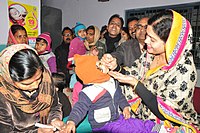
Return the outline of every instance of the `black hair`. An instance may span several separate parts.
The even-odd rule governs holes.
[[[41,69],[43,72],[44,67],[42,62],[39,57],[33,50],[29,49],[24,49],[15,53],[11,58],[9,64],[9,70],[10,76],[13,81],[18,82],[28,79],[34,76],[38,69]]]
[[[118,18],[119,18],[121,22],[121,29],[123,27],[124,23],[124,21],[122,17],[121,18],[119,14],[115,14],[113,15],[109,18],[108,24],[111,24],[109,23],[113,20],[111,19]]]
[[[107,25],[105,25],[101,27],[100,34],[102,34],[106,29],[107,31]]]
[[[36,42],[38,42],[42,40],[48,45],[48,43],[45,39],[41,38],[36,38]],[[51,44],[50,45],[51,47]]]
[[[62,35],[63,35],[65,30],[67,30],[71,31],[71,34],[73,34],[73,33],[72,29],[68,27],[64,27],[62,31]]]
[[[95,27],[93,25],[89,25],[91,26],[87,27],[86,32],[90,29],[94,30],[95,32]]]
[[[128,26],[128,24],[132,21],[136,20],[137,21],[140,19],[136,17],[130,17],[132,18],[128,18],[127,21],[126,26]]]
[[[165,42],[167,41],[171,28],[173,19],[173,14],[171,10],[167,10],[163,11],[151,17],[148,21],[148,25],[151,25],[152,26],[154,31],[160,38],[162,40]]]
[[[9,9],[9,16],[10,20],[14,23],[16,23],[16,20],[11,16],[10,11],[12,9],[16,9],[11,7]]]
[[[62,91],[64,89],[66,82],[66,78],[64,73],[52,73],[52,76],[54,84],[58,89],[59,87],[59,91]]]
[[[25,31],[26,35],[27,33],[27,32],[25,28],[23,26],[19,25],[12,25],[10,28],[13,35],[19,30],[21,30]]]
[[[122,30],[128,34],[129,34],[129,32],[128,27],[122,27]]]

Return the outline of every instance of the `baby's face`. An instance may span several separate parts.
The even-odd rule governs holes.
[[[77,34],[79,35],[77,36],[80,36],[82,38],[86,38],[86,30],[84,29],[80,29],[82,30],[79,30]]]
[[[20,13],[16,8],[12,8],[11,10],[10,8],[10,14],[14,20],[18,20],[22,19],[22,17]]]
[[[106,74],[109,72],[109,68],[106,67],[101,61],[97,61],[96,64],[97,68],[102,72]]]

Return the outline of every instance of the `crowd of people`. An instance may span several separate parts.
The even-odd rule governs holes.
[[[28,38],[26,30],[22,25],[12,25],[9,30],[8,45],[0,54],[0,129],[4,132],[34,132],[43,133],[52,132],[69,133],[78,131],[79,124],[84,120],[90,125],[88,132],[100,132],[105,133],[116,132],[139,133],[137,132],[150,133],[199,133],[200,121],[199,115],[195,110],[193,104],[193,98],[195,85],[197,81],[197,74],[194,62],[193,57],[190,51],[192,47],[192,28],[189,21],[180,14],[173,10],[166,10],[152,16],[145,16],[141,18],[129,18],[125,28],[123,18],[116,14],[112,15],[109,19],[107,25],[102,26],[101,30],[95,25],[86,26],[78,21],[73,28],[64,27],[62,33],[62,42],[53,52],[51,34],[47,32],[41,33],[36,39],[36,43],[34,48],[28,45]],[[70,89],[72,93],[72,99],[69,100],[63,92],[64,87]],[[45,125],[37,127],[36,122]]]

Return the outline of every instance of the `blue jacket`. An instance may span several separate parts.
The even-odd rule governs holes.
[[[127,101],[122,93],[120,88],[118,82],[111,78],[110,80],[104,83],[98,84],[93,84],[86,87],[79,93],[79,99],[77,103],[74,106],[69,116],[69,120],[73,121],[77,126],[81,120],[84,119],[85,116],[88,112],[88,119],[90,123],[92,128],[98,128],[103,126],[108,122],[114,121],[118,119],[119,115],[118,108],[120,107],[122,110],[129,105]]]

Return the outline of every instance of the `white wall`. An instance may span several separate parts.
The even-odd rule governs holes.
[[[101,3],[103,2],[98,2],[98,0],[43,0],[43,5],[49,6],[57,8],[62,9],[62,27],[66,26],[73,27],[77,21],[79,21],[83,23],[87,26],[93,24],[101,28],[102,25],[107,24],[108,20],[110,16],[117,13],[118,14],[125,18],[125,10],[149,7],[165,6],[170,5],[182,4],[194,2],[199,2],[200,0],[182,0],[178,1],[172,0],[153,0],[149,1],[145,0],[110,0],[109,2]],[[200,70],[198,70],[198,81],[197,86],[200,86]]]
[[[193,2],[197,2],[200,0],[182,0],[178,1],[172,0],[153,0],[149,1],[145,0],[111,0],[108,2],[98,2],[98,0],[43,0],[43,4],[49,6],[51,6],[57,8],[62,9],[63,17],[62,22],[62,26],[68,26],[73,27],[77,21],[79,21],[83,23],[87,26],[93,24],[101,28],[102,25],[107,24],[108,20],[110,16],[116,13],[120,15],[124,18],[125,16],[125,10],[130,9],[161,6],[171,5],[189,3]]]
[[[0,0],[0,11],[2,16],[1,17],[0,32],[0,44],[6,44],[7,42],[8,36],[9,24],[8,9],[8,0]],[[29,4],[35,6],[37,6],[39,11],[40,11],[40,4],[40,0],[12,0],[15,2],[20,2],[24,4]],[[40,20],[40,12],[39,12],[38,16],[38,20]],[[39,23],[38,30],[40,34],[40,25]],[[40,23],[40,21],[38,22]]]

